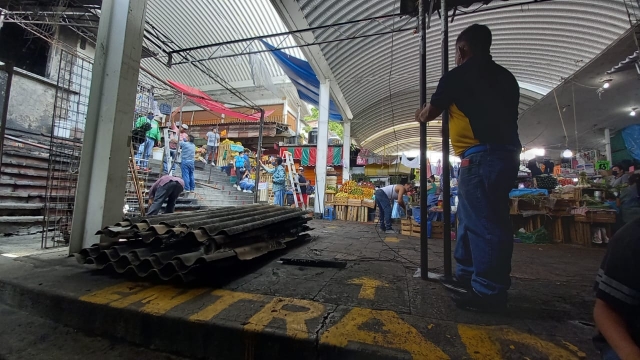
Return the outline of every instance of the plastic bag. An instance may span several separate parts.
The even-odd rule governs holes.
[[[406,215],[403,209],[401,208],[396,200],[394,203],[392,210],[392,218],[395,219],[405,218],[407,216]]]

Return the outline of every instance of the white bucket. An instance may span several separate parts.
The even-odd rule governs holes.
[[[163,160],[164,150],[163,148],[159,148],[155,147],[152,151],[152,158],[155,160]]]

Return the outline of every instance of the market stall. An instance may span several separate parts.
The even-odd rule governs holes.
[[[608,185],[601,175],[589,175],[585,172],[575,173],[565,173],[566,177],[562,176],[562,172],[557,171],[555,175],[539,175],[531,178],[531,186],[513,190],[511,194],[510,215],[517,242],[536,243],[562,243],[589,246],[606,243],[612,237],[617,219],[616,195],[621,191],[621,187],[614,188]],[[520,185],[524,184],[520,178]]]

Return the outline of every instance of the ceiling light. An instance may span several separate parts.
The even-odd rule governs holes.
[[[635,116],[636,114],[636,112],[637,108],[632,108],[631,112],[628,114],[631,116]]]
[[[606,82],[603,84],[603,88],[606,89],[610,87],[610,83],[608,82]]]
[[[570,158],[574,155],[573,154],[571,150],[567,148],[567,149],[563,151],[562,156],[565,158]]]

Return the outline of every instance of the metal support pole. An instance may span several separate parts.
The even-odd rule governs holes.
[[[140,68],[146,7],[147,0],[103,0],[101,10],[101,19],[98,33],[95,62],[93,67],[83,146],[75,200],[69,249],[70,255],[99,241],[95,231],[122,219],[125,191],[127,180],[127,167],[130,155],[131,127],[131,119],[135,109],[136,89]]]
[[[606,159],[608,160],[611,165],[612,160],[611,143],[610,130],[609,128],[605,128],[604,130]]]
[[[342,179],[343,183],[349,181],[350,177],[350,160],[351,138],[351,121],[346,119],[343,123],[343,158],[342,163],[343,161]]]
[[[443,193],[444,241],[444,276],[445,280],[450,280],[452,276],[451,241],[451,206],[450,171],[449,128],[449,109],[444,109],[442,116],[442,141],[443,163],[443,175],[441,181]],[[448,72],[449,64],[448,48],[449,44],[448,23],[448,16],[446,0],[441,0],[442,18],[441,16],[442,48],[442,77]]]
[[[257,165],[256,166],[255,176],[254,199],[254,203],[258,203],[259,191],[258,189],[260,181],[260,169],[259,162],[261,161],[262,153],[263,132],[265,111],[261,107],[260,112],[259,132],[258,137],[258,147],[256,153],[256,161]]]
[[[3,70],[7,73],[6,85],[4,89],[4,93],[2,107],[2,111],[0,121],[0,172],[2,167],[3,148],[4,146],[5,132],[7,120],[9,103],[10,99],[10,91],[12,82],[13,72],[13,63],[5,63]]]
[[[421,279],[428,280],[428,254],[427,213],[426,213],[428,204],[427,193],[427,136],[427,124],[422,122],[420,124],[420,191],[420,210],[425,214],[421,215],[420,232],[420,257]],[[418,106],[423,107],[427,101],[426,64],[426,2],[429,0],[419,0],[419,11],[420,47],[419,70],[420,101]]]

